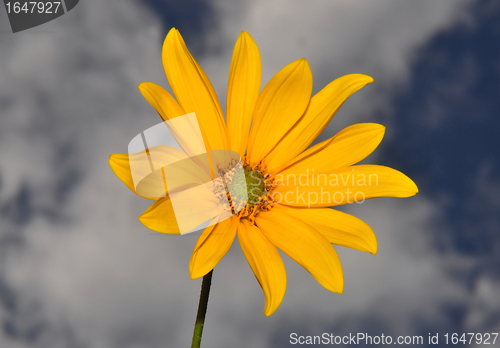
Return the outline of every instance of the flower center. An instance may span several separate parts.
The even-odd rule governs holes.
[[[256,215],[262,211],[267,211],[271,209],[273,204],[271,193],[276,187],[273,175],[266,173],[265,165],[261,163],[257,165],[251,166],[245,157],[243,164],[236,165],[229,172],[219,167],[219,172],[225,179],[225,183],[227,190],[227,196],[233,213],[242,219],[247,219],[253,224]]]

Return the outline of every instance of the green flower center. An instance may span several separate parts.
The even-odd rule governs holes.
[[[253,170],[248,166],[243,166],[244,176],[244,181],[242,176],[234,176],[231,181],[226,184],[231,195],[232,201],[234,207],[237,207],[242,204],[245,205],[244,199],[246,194],[248,206],[250,210],[258,202],[260,198],[266,195],[266,187],[263,174],[258,170]]]

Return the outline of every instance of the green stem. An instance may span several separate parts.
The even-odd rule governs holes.
[[[192,344],[191,348],[198,348],[200,347],[203,330],[206,314],[209,296],[210,290],[213,270],[206,274],[203,278],[201,290],[200,298],[196,320],[194,330]]]

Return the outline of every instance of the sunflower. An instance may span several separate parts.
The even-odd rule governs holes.
[[[171,29],[166,38],[161,52],[164,69],[175,98],[158,85],[148,82],[139,85],[139,90],[165,121],[190,113],[195,112],[207,150],[232,150],[241,156],[249,198],[243,208],[229,218],[204,229],[195,245],[189,265],[190,277],[194,279],[202,277],[211,271],[226,254],[237,235],[242,250],[264,293],[265,299],[265,315],[271,315],[279,307],[285,294],[287,281],[285,268],[278,249],[300,264],[326,289],[338,293],[343,292],[343,272],[339,258],[332,244],[377,254],[377,241],[373,230],[360,219],[330,207],[378,197],[409,197],[419,192],[414,182],[401,172],[387,167],[375,165],[354,165],[369,155],[382,140],[385,130],[384,126],[372,123],[355,124],[341,131],[333,137],[314,146],[309,147],[330,121],[344,101],[354,92],[373,81],[371,77],[360,74],[347,75],[334,80],[311,98],[313,79],[308,62],[302,58],[291,63],[278,72],[261,90],[261,57],[256,43],[248,33],[242,31],[235,45],[229,72],[225,119],[214,89],[207,76],[189,52],[178,30]],[[169,214],[169,196],[157,199],[139,218],[146,227],[162,233],[179,234],[173,214]],[[110,155],[110,165],[117,176],[136,193],[131,176],[128,154]]]

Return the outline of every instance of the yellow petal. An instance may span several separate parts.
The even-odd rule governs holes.
[[[324,129],[348,97],[361,88],[366,85],[373,82],[372,78],[368,76],[360,74],[351,74],[336,79],[311,98],[310,104],[303,116],[266,157],[266,161],[269,171],[276,172],[292,159],[308,147]]]
[[[326,237],[330,243],[363,251],[369,252],[374,255],[377,253],[378,245],[376,236],[370,226],[360,219],[356,217],[340,211],[328,208],[293,208],[277,204],[272,210],[282,210],[287,213],[306,223],[311,226]]]
[[[171,234],[180,234],[180,232],[172,205],[170,201],[169,197],[165,197],[158,200],[149,207],[139,218],[140,222],[144,224],[148,228],[155,231],[160,233]]]
[[[236,235],[238,221],[237,217],[234,216],[222,221],[215,225],[207,227],[200,236],[192,254],[189,267],[190,271],[190,278],[193,279],[199,278],[205,275],[212,270],[225,255],[230,248]]]
[[[243,220],[238,226],[238,239],[243,252],[264,293],[266,306],[263,314],[269,316],[274,313],[281,303],[285,294],[287,282],[285,267],[277,249],[263,234],[257,226],[250,226],[247,220]]]
[[[300,161],[314,154],[328,146],[332,139],[333,138],[330,138],[309,148],[294,158],[290,161],[284,166],[285,168],[291,166],[291,165]],[[284,169],[282,168],[282,169],[275,170],[272,172],[268,171],[273,174],[280,172]]]
[[[256,219],[256,223],[267,239],[295,261],[305,268],[319,283],[327,289],[334,292],[342,293],[343,289],[343,273],[339,258],[335,250],[328,240],[320,233],[310,226],[298,219],[281,211],[273,210],[259,214]]]
[[[136,153],[132,154],[112,154],[109,158],[109,164],[115,174],[131,191],[144,198],[155,200],[159,198],[158,192],[161,192],[160,196],[165,195],[165,188],[163,179],[157,180],[157,176],[153,174],[148,160],[149,156],[142,156],[142,153]],[[180,150],[166,146],[162,148],[169,148],[165,151],[159,151],[157,152],[163,154],[162,159],[174,161],[185,159],[185,156],[183,157]],[[131,170],[131,160],[134,164],[134,174],[137,181],[137,177],[145,180],[134,183],[133,176]],[[143,189],[146,185],[148,189]],[[156,194],[146,194],[154,192]]]
[[[297,175],[304,173],[309,169],[309,173],[323,173],[338,168],[346,167],[357,163],[365,158],[375,150],[382,140],[385,132],[385,127],[381,125],[373,123],[362,123],[353,125],[346,128],[330,139],[328,143],[323,146],[319,146],[315,152],[311,153],[306,157],[301,157],[301,159],[295,162],[280,172],[284,175],[292,174]]]
[[[210,174],[203,173],[201,167],[189,159],[184,152],[176,148],[165,145],[159,145],[150,148],[146,151],[130,154],[112,154],[109,159],[109,163],[115,175],[131,189],[135,193],[144,198],[155,200],[166,195],[166,190],[164,182],[165,177],[162,171],[158,170],[152,171],[151,164],[155,168],[160,168],[168,165],[169,175],[169,192],[175,192],[179,190],[204,183],[210,180]],[[134,183],[134,177],[137,182]]]
[[[226,109],[227,129],[231,150],[239,153],[242,158],[245,155],[249,132],[253,113],[256,101],[259,94],[261,82],[261,62],[260,53],[258,47],[253,39],[248,33],[243,31],[240,35],[236,43],[233,53],[229,74],[227,96],[227,105]]]
[[[256,163],[266,156],[279,141],[292,127],[299,119],[304,112],[309,102],[312,89],[312,74],[308,62],[302,58],[290,64],[277,73],[267,84],[262,91],[257,100],[253,117],[253,122],[249,137],[248,152],[252,164]]]
[[[129,154],[112,154],[109,158],[108,162],[111,168],[117,177],[133,192],[137,194],[133,180],[130,168],[129,159]],[[151,199],[155,200],[155,197],[147,197],[139,195],[144,198]]]
[[[202,185],[198,185],[189,190],[184,191],[172,194],[164,198],[160,198],[147,209],[138,219],[148,228],[161,233],[174,234],[183,234],[194,231],[198,227],[207,221],[223,214],[226,218],[228,214],[215,196]]]
[[[150,82],[142,82],[138,87],[140,91],[146,99],[155,109],[163,120],[166,121],[182,115],[186,114],[182,108],[168,92],[160,86]]]
[[[207,141],[210,149],[217,150],[222,150],[227,149],[227,143],[224,119],[217,97],[212,85],[204,72],[189,52],[178,30],[173,27],[168,34],[163,45],[162,58],[165,72],[173,92],[182,109],[187,113],[195,112],[199,122],[204,137]]]
[[[184,151],[190,156],[194,156],[206,151],[206,147],[202,132],[197,117],[189,117],[192,115],[184,113],[184,111],[170,94],[160,86],[150,82],[143,82],[138,87],[143,95],[156,110],[173,136]],[[187,115],[181,121],[180,119],[174,120],[176,117]]]
[[[333,206],[357,202],[362,202],[367,199],[382,197],[407,197],[415,195],[419,190],[411,179],[402,173],[389,167],[374,165],[359,165],[337,169],[330,172],[318,174],[312,173],[308,170],[306,174],[281,176],[281,174],[276,175],[282,184],[273,193],[273,197],[276,202],[289,206],[306,207],[322,207]]]

